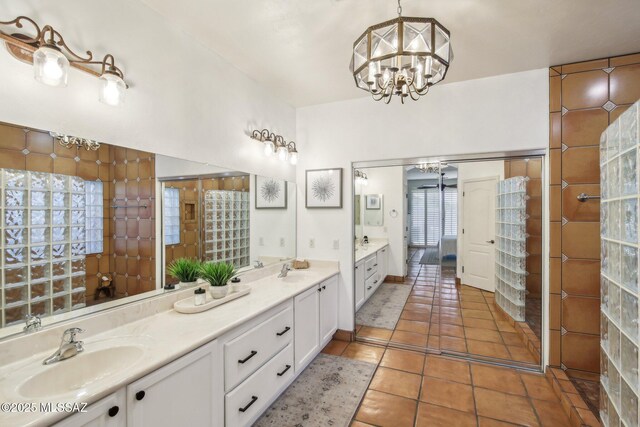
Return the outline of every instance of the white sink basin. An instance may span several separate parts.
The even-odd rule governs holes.
[[[280,280],[286,283],[297,283],[308,280],[312,275],[310,273],[299,271],[290,271],[286,277],[282,278],[278,278],[277,280]]]
[[[93,351],[85,345],[85,351],[72,358],[57,362],[47,367],[42,371],[30,377],[17,387],[17,393],[26,398],[48,398],[75,392],[93,383],[113,374],[126,371],[130,366],[140,360],[145,352],[143,347],[132,345],[124,345],[99,349]]]

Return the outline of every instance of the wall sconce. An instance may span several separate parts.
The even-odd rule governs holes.
[[[368,185],[368,179],[367,174],[361,171],[356,169],[354,173],[355,183],[357,184],[359,183],[365,186]]]
[[[48,24],[42,28],[33,20],[25,16],[20,16],[13,20],[6,22],[0,21],[0,26],[7,26],[22,29],[25,22],[31,25],[36,34],[32,36],[19,32],[10,34],[0,30],[0,40],[4,41],[11,54],[16,58],[24,62],[33,64],[34,70],[34,78],[41,83],[54,87],[67,87],[69,68],[73,67],[99,78],[100,82],[99,100],[107,105],[116,106],[121,105],[124,101],[125,91],[128,87],[124,80],[123,72],[115,65],[115,59],[111,54],[107,54],[102,61],[93,60],[93,53],[87,50],[83,56],[77,54],[68,46],[60,33]],[[99,71],[94,69],[99,67]]]
[[[276,135],[265,128],[261,131],[255,130],[251,133],[251,138],[259,141],[265,144],[264,147],[264,154],[268,157],[276,153],[280,161],[286,162],[288,160],[292,165],[296,165],[298,161],[298,154],[295,142],[292,141],[287,143],[281,135]]]

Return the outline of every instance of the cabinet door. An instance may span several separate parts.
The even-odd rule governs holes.
[[[381,272],[380,277],[380,281],[382,284],[385,280],[389,272],[389,247],[384,247],[386,248],[381,249],[378,255],[378,260],[380,272]]]
[[[214,341],[157,370],[135,382],[127,386],[127,422],[129,426],[221,426],[223,422],[222,362],[218,342]]]
[[[294,300],[294,350],[296,371],[303,369],[313,359],[320,349],[319,324],[320,320],[319,315],[319,305],[320,289],[317,285],[296,296]]]
[[[361,261],[355,264],[355,291],[356,311],[361,307],[365,300],[365,280],[364,261]]]
[[[126,426],[126,390],[123,388],[117,392],[106,397],[97,402],[92,404],[86,408],[86,412],[80,412],[70,416],[62,421],[54,425],[54,427],[122,427]]]
[[[338,276],[335,276],[323,282],[320,286],[320,331],[321,347],[323,347],[331,340],[334,333],[336,332],[338,324]]]

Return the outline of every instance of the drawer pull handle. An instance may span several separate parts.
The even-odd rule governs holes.
[[[367,271],[371,271],[372,269],[373,268],[368,268]]]
[[[378,280],[376,280],[375,279],[374,284],[377,284],[378,282]]]
[[[143,391],[138,391],[135,395],[136,400],[141,401],[145,397],[146,393]]]
[[[287,364],[285,368],[282,372],[277,373],[277,376],[283,376],[291,367],[291,365]]]
[[[252,350],[250,354],[246,358],[237,360],[239,361],[237,362],[241,364],[247,363],[246,362],[257,354],[257,351]]]
[[[375,265],[374,263],[374,267],[377,267],[378,266],[377,262]]]
[[[119,412],[119,408],[118,406],[114,406],[110,408],[109,407],[108,413],[109,417],[115,417]]]
[[[369,286],[368,285],[367,290],[369,290],[373,287],[371,286]]]
[[[245,407],[241,408],[239,408],[239,411],[244,413],[246,411],[258,400],[258,397],[256,396],[252,396],[251,400]]]
[[[288,332],[291,328],[287,326],[288,327],[284,327],[286,328],[281,332],[276,333],[277,336],[281,336]]]

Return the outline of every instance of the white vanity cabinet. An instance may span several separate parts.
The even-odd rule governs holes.
[[[217,340],[203,346],[126,386],[127,426],[219,426],[223,426],[222,391],[220,386],[222,378],[222,361]]]
[[[296,373],[304,369],[330,340],[337,329],[338,313],[338,276],[334,276],[298,295],[294,299],[295,325],[295,363]]]
[[[355,283],[356,311],[360,309],[363,304],[372,296],[383,282],[388,274],[389,253],[389,247],[385,246],[365,258],[358,261],[355,266]]]
[[[388,251],[389,247],[388,246],[381,249],[377,252],[377,260],[380,282],[383,283],[386,278],[388,274],[389,266],[389,257]]]
[[[86,408],[86,412],[79,412],[69,417],[54,425],[54,427],[122,427],[126,426],[126,392],[124,388],[92,404]]]

